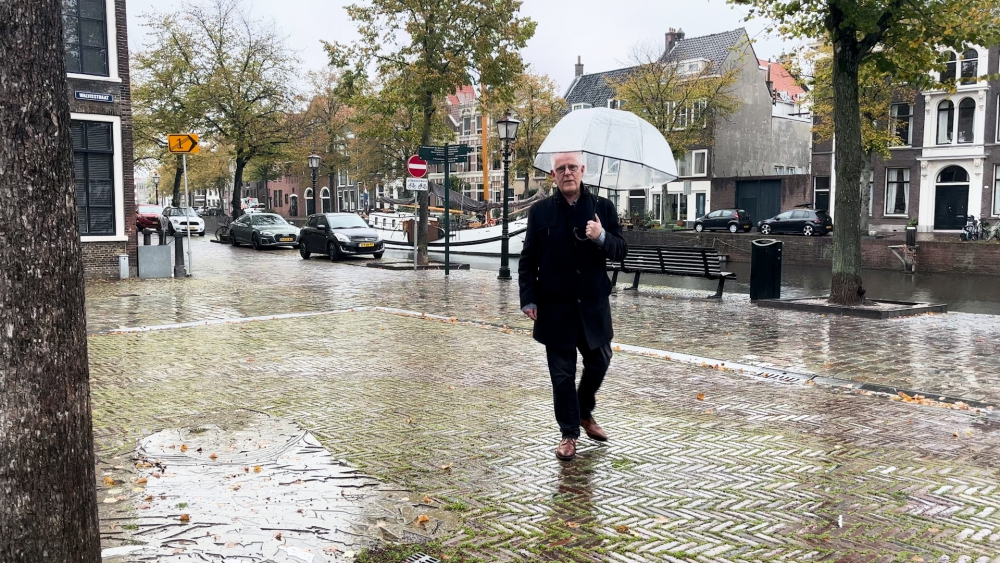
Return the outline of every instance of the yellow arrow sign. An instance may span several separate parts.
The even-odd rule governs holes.
[[[168,135],[168,144],[169,152],[174,153],[185,153],[196,154],[200,152],[199,145],[199,135],[191,133],[189,134],[184,134]]]

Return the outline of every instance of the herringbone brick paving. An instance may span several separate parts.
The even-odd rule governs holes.
[[[855,318],[829,317],[755,308],[745,296],[728,295],[720,302],[703,300],[704,292],[645,288],[638,292],[616,292],[611,298],[618,342],[702,356],[885,385],[1000,404],[1000,317],[959,313],[877,321]],[[294,251],[256,251],[195,240],[196,277],[184,280],[130,280],[123,282],[87,282],[88,325],[91,332],[146,325],[371,306],[397,307],[530,330],[530,322],[520,312],[515,283],[498,282],[491,271],[455,271],[447,281],[440,271],[423,272],[389,271],[363,267],[368,260],[354,259],[336,265],[317,257],[303,262]]]
[[[779,385],[706,368],[618,353],[599,399],[597,417],[613,437],[606,446],[582,440],[579,459],[561,464],[552,454],[559,433],[552,419],[551,393],[541,348],[523,333],[372,312],[360,312],[144,333],[93,335],[90,341],[96,441],[103,456],[112,456],[131,449],[135,440],[158,429],[210,423],[232,424],[238,408],[289,418],[318,436],[330,451],[389,483],[467,508],[465,529],[448,543],[490,561],[1000,561],[998,424],[973,413],[891,402],[882,397],[800,385]],[[404,288],[398,291],[419,295],[420,288]]]

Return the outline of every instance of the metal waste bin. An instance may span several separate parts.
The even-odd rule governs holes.
[[[912,247],[916,245],[916,227],[908,226],[905,231],[906,239],[906,245]]]
[[[752,241],[750,277],[750,301],[755,301],[759,299],[780,299],[782,242],[774,239],[758,239]]]

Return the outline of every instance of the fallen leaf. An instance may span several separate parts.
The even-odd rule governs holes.
[[[109,498],[105,498],[103,502],[107,504],[110,504],[118,502],[118,500],[116,498],[112,497],[107,497]]]
[[[705,399],[705,394],[703,393],[699,393],[697,396],[697,400],[702,401]]]
[[[180,450],[182,452],[186,452],[188,448],[186,445],[181,445]]]
[[[213,453],[208,457],[212,460],[216,460],[218,458],[217,454]]]
[[[655,523],[665,523],[669,521],[669,518],[663,516],[659,516],[652,521]]]
[[[146,497],[145,496],[144,501],[145,501],[149,502],[153,500],[153,496],[151,495],[150,495]]]
[[[558,540],[550,543],[549,546],[551,547],[555,547],[562,546],[568,544],[571,540],[573,538],[563,538],[565,539]]]
[[[571,528],[579,528],[580,526],[580,524],[575,522],[566,522],[567,526]]]
[[[115,483],[114,479],[108,476],[105,476],[103,480],[104,484],[108,486],[112,486],[116,484]]]
[[[253,468],[254,473],[260,473],[262,470],[262,466],[258,465]]]
[[[413,422],[413,421],[412,417],[406,419],[406,424],[412,424]]]
[[[432,498],[428,496],[424,496],[422,500],[423,502],[428,503],[434,502]]]
[[[254,360],[253,358],[249,358],[248,357],[247,362],[253,362]]]
[[[417,522],[421,524],[428,522],[430,520],[429,517],[424,514],[422,514],[417,518]]]
[[[179,520],[182,522],[189,522],[190,520],[190,516],[187,514],[182,514],[179,516]]]
[[[282,536],[281,532],[278,532],[274,534],[274,539],[279,540],[279,542],[282,538]]]
[[[237,542],[231,541],[229,541],[224,544],[224,547],[229,548],[233,548],[237,546],[238,545]]]
[[[147,482],[147,478],[143,477],[145,478],[142,478],[138,479],[136,483],[139,484],[146,484]]]
[[[331,545],[324,548],[323,549],[324,552],[328,554],[334,554],[338,552],[339,550],[338,546]]]
[[[629,532],[629,527],[625,525],[620,525],[615,527],[615,530],[619,532],[624,534]]]
[[[452,464],[448,464],[446,465],[442,465],[441,468],[443,470],[451,472],[450,471],[452,467]]]

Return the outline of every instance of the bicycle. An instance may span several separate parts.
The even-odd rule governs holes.
[[[219,225],[215,232],[215,237],[218,242],[229,242],[230,230],[232,220],[228,215],[223,215],[218,219]]]

